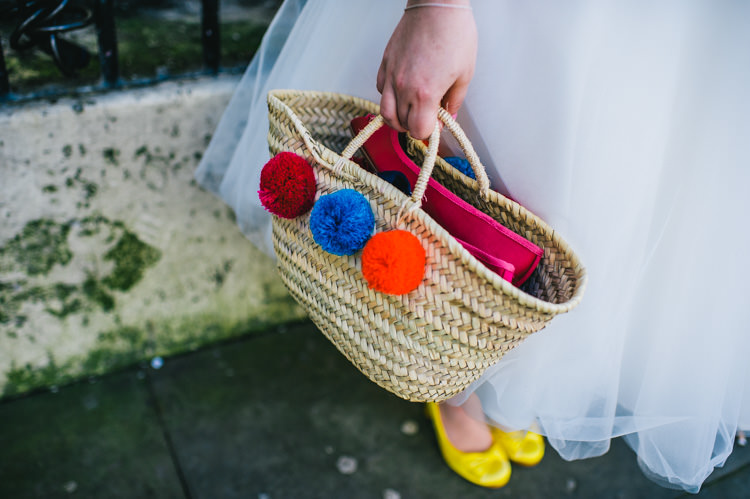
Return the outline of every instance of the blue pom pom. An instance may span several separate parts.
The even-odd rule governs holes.
[[[411,187],[407,178],[402,172],[394,170],[381,171],[378,175],[385,180],[394,186],[407,195],[411,195]]]
[[[474,172],[470,164],[466,159],[456,156],[452,156],[443,158],[444,160],[460,171],[460,172],[469,177],[476,180]]]
[[[375,222],[373,213],[369,203],[363,195],[353,189],[344,189],[320,197],[313,207],[310,217],[310,228],[314,239],[325,251],[340,256],[353,254],[362,249],[369,239],[373,231]]]

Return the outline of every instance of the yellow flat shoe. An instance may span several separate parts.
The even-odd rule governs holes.
[[[463,452],[455,448],[447,437],[440,413],[438,405],[430,402],[426,408],[427,416],[432,420],[440,450],[445,461],[452,470],[465,479],[474,484],[489,488],[499,488],[507,484],[510,478],[511,470],[509,459],[502,447],[493,442],[488,450],[481,452]]]
[[[543,437],[536,433],[529,431],[523,431],[505,432],[495,427],[491,427],[493,440],[503,448],[511,461],[524,466],[533,466],[539,463],[544,456],[545,446]]]

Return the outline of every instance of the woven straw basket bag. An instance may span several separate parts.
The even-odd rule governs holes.
[[[362,275],[360,254],[339,257],[321,249],[310,234],[309,213],[290,220],[273,216],[273,241],[282,281],[326,337],[362,372],[380,386],[410,401],[441,401],[460,393],[527,336],[541,329],[558,314],[570,311],[581,301],[587,274],[576,255],[551,227],[518,204],[489,189],[489,181],[465,134],[443,109],[439,116],[456,138],[476,173],[478,182],[464,175],[436,156],[439,131],[435,129],[428,149],[421,142],[410,139],[408,150],[423,167],[411,198],[374,174],[369,173],[350,159],[369,135],[383,123],[379,116],[352,140],[349,121],[369,113],[378,114],[378,104],[342,94],[308,91],[274,90],[268,96],[270,126],[268,140],[272,155],[286,150],[302,156],[312,165],[317,186],[316,197],[343,189],[354,189],[366,197],[375,216],[375,233],[400,228],[416,235],[426,252],[425,277],[417,289],[401,296],[385,294],[370,289]],[[511,230],[540,246],[545,251],[537,269],[520,290],[490,271],[419,207],[430,173],[437,181]]]

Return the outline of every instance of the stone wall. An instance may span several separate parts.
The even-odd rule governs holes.
[[[6,396],[109,371],[158,356],[173,354],[303,316],[276,276],[273,263],[251,245],[237,229],[231,211],[222,202],[196,185],[192,175],[238,79],[224,76],[83,98],[0,107],[0,394]]]

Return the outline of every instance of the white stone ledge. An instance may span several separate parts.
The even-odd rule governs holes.
[[[192,175],[239,77],[218,77],[104,94],[98,96],[0,107],[0,395],[12,394],[110,370],[155,356],[175,353],[276,323],[299,319],[302,315],[275,274],[274,265],[239,233],[230,210],[218,199],[196,186]]]

